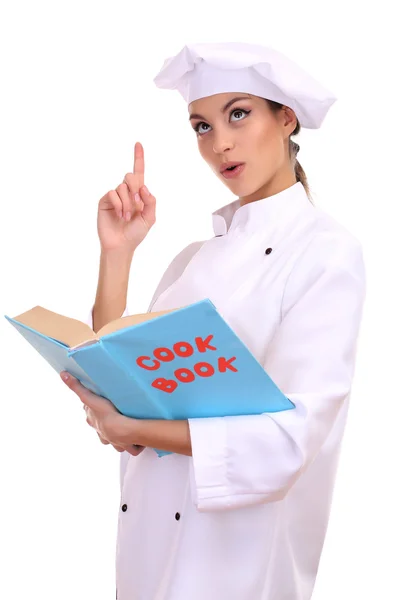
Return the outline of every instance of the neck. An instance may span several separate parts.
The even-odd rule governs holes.
[[[276,176],[266,182],[263,186],[253,193],[247,196],[243,196],[239,198],[240,202],[240,206],[277,194],[297,183],[295,173],[292,171],[284,173],[277,173]]]

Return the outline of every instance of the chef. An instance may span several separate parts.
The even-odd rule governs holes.
[[[319,129],[336,97],[288,57],[266,46],[241,43],[187,44],[177,55],[166,59],[154,81],[158,87],[178,91],[184,100],[200,154],[218,178],[231,190],[236,199],[212,213],[213,236],[190,244],[172,260],[155,291],[148,311],[168,310],[209,298],[285,395],[296,405],[292,410],[258,415],[167,421],[136,420],[120,415],[109,401],[88,391],[71,374],[66,382],[83,403],[88,421],[104,444],[112,444],[121,454],[121,481],[116,558],[117,600],[310,600],[326,533],[339,453],[347,415],[366,288],[363,254],[360,242],[343,225],[314,205],[305,173],[297,159],[298,146],[292,138],[303,128]],[[136,249],[155,222],[156,200],[144,184],[144,147],[136,143],[134,171],[99,201],[98,228],[101,245],[99,283],[90,321],[95,331],[111,320],[129,313],[126,303],[130,266]],[[153,447],[171,452],[160,458]],[[192,206],[200,215],[201,206]]]

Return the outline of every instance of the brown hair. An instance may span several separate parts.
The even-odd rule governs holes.
[[[294,161],[294,169],[297,182],[301,182],[304,188],[311,203],[314,204],[310,191],[308,180],[306,175],[301,165],[297,159],[297,154],[300,148],[300,146],[290,138],[289,141],[289,156],[293,163]],[[265,99],[272,111],[276,113],[281,110],[284,105],[268,99]],[[301,125],[297,119],[297,124],[294,130],[291,135],[294,136],[300,133]]]

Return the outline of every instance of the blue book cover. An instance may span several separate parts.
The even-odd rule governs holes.
[[[261,365],[218,312],[209,298],[171,311],[124,317],[110,323],[95,334],[88,325],[39,307],[30,310],[15,318],[5,317],[59,374],[64,369],[79,379],[89,390],[110,400],[121,413],[129,417],[147,419],[180,419],[257,414],[293,409],[294,405],[279,389]],[[157,451],[161,455],[168,453]]]

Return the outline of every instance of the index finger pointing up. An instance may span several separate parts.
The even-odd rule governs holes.
[[[136,142],[134,152],[134,165],[133,172],[137,177],[139,184],[139,188],[144,185],[144,152],[142,144],[140,142]]]

